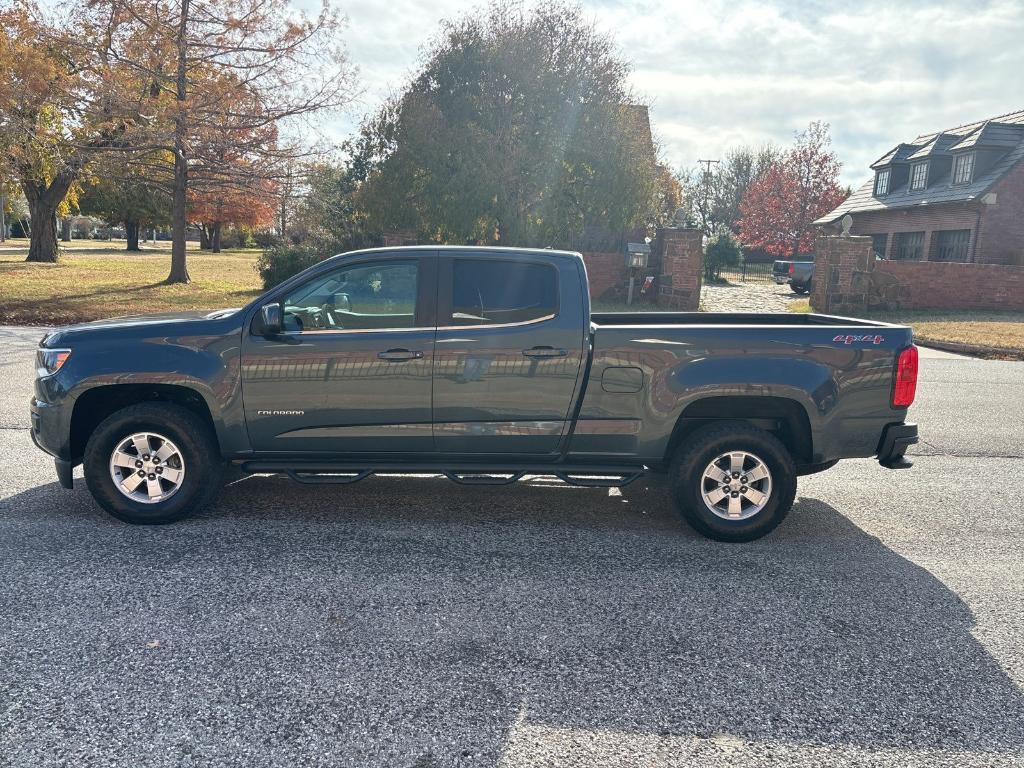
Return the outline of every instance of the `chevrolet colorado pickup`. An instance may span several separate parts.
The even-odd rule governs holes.
[[[704,536],[739,542],[763,536],[782,521],[794,500],[797,476],[825,470],[842,458],[874,456],[889,469],[910,466],[903,453],[917,440],[917,426],[905,421],[916,388],[917,352],[908,327],[811,314],[591,313],[584,260],[576,252],[439,246],[377,249],[341,254],[307,269],[241,309],[121,318],[61,328],[44,336],[37,353],[38,374],[31,406],[31,434],[37,446],[54,456],[59,482],[71,489],[73,467],[83,463],[85,481],[100,507],[129,523],[169,523],[199,509],[219,491],[228,465],[247,473],[280,473],[305,483],[349,483],[379,472],[444,475],[461,484],[501,484],[539,473],[580,485],[624,485],[649,470],[669,473],[671,493],[682,516]]]

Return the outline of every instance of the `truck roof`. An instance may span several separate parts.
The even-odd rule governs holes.
[[[355,250],[333,255],[330,259],[360,254],[383,253],[417,251],[466,251],[483,256],[493,256],[513,254],[582,259],[582,255],[577,251],[558,250],[546,248],[528,248],[497,246],[480,246],[435,244],[430,245],[390,246]]]

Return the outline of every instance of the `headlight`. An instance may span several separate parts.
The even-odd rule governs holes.
[[[65,363],[71,354],[71,350],[67,349],[59,349],[41,348],[37,350],[37,375],[40,377],[50,376],[58,372]]]

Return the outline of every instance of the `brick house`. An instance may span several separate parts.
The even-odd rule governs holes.
[[[872,236],[875,255],[885,260],[909,262],[954,262],[983,264],[1024,265],[1024,110],[922,136],[894,147],[871,166],[874,176],[838,207],[815,222],[826,232],[839,232],[841,219],[848,213],[852,218],[851,234]]]

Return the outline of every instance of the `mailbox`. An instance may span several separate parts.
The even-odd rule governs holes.
[[[626,266],[631,269],[643,269],[647,268],[650,251],[650,247],[649,243],[635,243],[631,242],[627,243]]]

